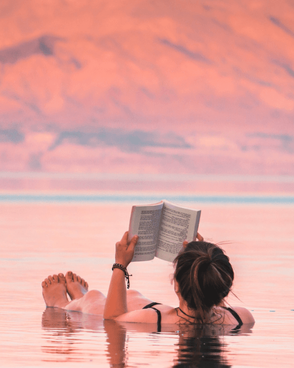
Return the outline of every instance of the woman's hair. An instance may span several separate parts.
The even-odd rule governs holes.
[[[180,294],[187,304],[190,309],[197,309],[204,316],[214,305],[218,305],[222,300],[230,292],[234,277],[234,272],[228,258],[220,247],[214,244],[203,241],[191,241],[186,247],[176,258],[173,263],[176,265],[174,277],[178,284]]]

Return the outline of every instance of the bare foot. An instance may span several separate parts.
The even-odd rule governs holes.
[[[66,288],[69,295],[72,300],[81,298],[82,297],[88,292],[88,284],[86,281],[70,271],[68,271],[65,276],[66,282]]]
[[[53,307],[64,308],[69,302],[66,292],[65,278],[63,274],[61,273],[58,275],[48,276],[42,283],[42,293],[47,307]]]

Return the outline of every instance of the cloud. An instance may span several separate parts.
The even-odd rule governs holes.
[[[271,134],[259,132],[255,133],[249,134],[247,134],[247,137],[255,139],[258,139],[259,145],[258,143],[258,148],[262,148],[264,146],[272,146],[270,147],[276,146],[277,143],[278,145],[278,149],[289,153],[293,153],[294,151],[294,136],[293,136],[286,134]]]
[[[0,63],[5,64],[13,64],[17,62],[22,59],[24,59],[36,54],[41,54],[44,56],[49,57],[54,55],[54,48],[56,41],[61,40],[61,38],[53,36],[46,35],[41,37],[40,37],[30,41],[23,42],[17,45],[7,48],[0,50]]]
[[[182,131],[178,133],[158,133],[154,131],[148,132],[141,130],[125,131],[108,128],[94,131],[64,131],[60,132],[48,131],[27,131],[20,133],[17,129],[5,130],[0,130],[0,149],[0,171],[25,171],[74,173],[171,173],[179,175],[183,173],[204,174],[282,174],[293,175],[294,145],[294,136],[290,134],[270,134],[256,131],[246,135],[218,134],[201,133],[197,131],[185,135]]]
[[[34,171],[43,169],[42,168],[42,164],[41,162],[42,154],[31,154],[29,158],[28,164],[28,168]]]
[[[278,27],[291,36],[294,37],[294,32],[291,30],[281,22],[278,18],[272,16],[268,18],[270,19],[270,21],[276,25]]]
[[[3,129],[5,130],[0,130],[0,142],[9,142],[17,144],[23,142],[25,138],[24,134],[21,132],[15,129]]]
[[[161,147],[184,148],[191,148],[190,144],[186,142],[185,138],[174,133],[159,134],[155,132],[147,132],[136,130],[128,132],[122,130],[104,129],[98,132],[67,131],[61,132],[49,148],[51,151],[66,142],[76,145],[92,147],[107,146],[117,147],[121,150],[126,152],[139,151],[146,147]]]
[[[170,41],[166,39],[159,39],[160,43],[161,43],[187,56],[191,59],[199,61],[205,63],[209,64],[211,63],[210,60],[201,54],[197,52],[192,51],[181,45],[173,43]]]
[[[235,141],[227,137],[220,135],[212,135],[206,134],[208,135],[200,135],[197,139],[197,146],[202,149],[213,150],[223,151],[224,150],[229,150],[233,151],[237,149],[237,145]]]
[[[293,68],[285,63],[279,62],[281,61],[277,61],[273,60],[274,64],[280,67],[285,70],[288,74],[289,75],[293,78],[294,78],[294,72]]]

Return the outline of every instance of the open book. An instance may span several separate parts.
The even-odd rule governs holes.
[[[133,261],[145,261],[152,260],[155,256],[167,261],[173,261],[183,246],[183,241],[191,241],[196,239],[199,223],[201,211],[180,207],[164,200],[156,204],[137,206],[133,206],[130,219],[129,232],[129,240],[135,235],[139,236],[135,249]]]

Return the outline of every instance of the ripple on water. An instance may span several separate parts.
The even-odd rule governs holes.
[[[112,207],[90,206],[42,205],[7,206],[0,211],[1,233],[1,244],[7,244],[0,256],[1,282],[0,331],[1,367],[72,367],[75,362],[83,366],[95,365],[104,368],[114,364],[132,367],[168,367],[192,364],[201,367],[213,366],[254,367],[293,367],[294,300],[292,291],[294,282],[293,261],[293,207],[275,207],[273,212],[261,207],[212,207],[205,210],[201,229],[215,239],[242,239],[242,244],[234,243],[226,245],[226,250],[236,266],[235,292],[244,303],[252,306],[252,312],[256,321],[254,328],[243,329],[237,333],[225,328],[218,329],[204,328],[184,331],[175,326],[166,328],[160,333],[156,333],[156,326],[132,324],[126,326],[104,323],[101,318],[50,308],[44,310],[40,284],[42,279],[53,272],[66,272],[69,268],[85,277],[92,287],[107,291],[113,254],[113,245],[117,239],[112,227],[114,221],[118,234],[123,233],[131,206]],[[171,268],[157,261],[131,265],[132,288],[137,288],[152,299],[173,305],[172,287],[168,289],[168,275],[173,272]],[[279,253],[276,249],[276,239],[282,240],[279,244]],[[103,246],[110,243],[109,249]]]

